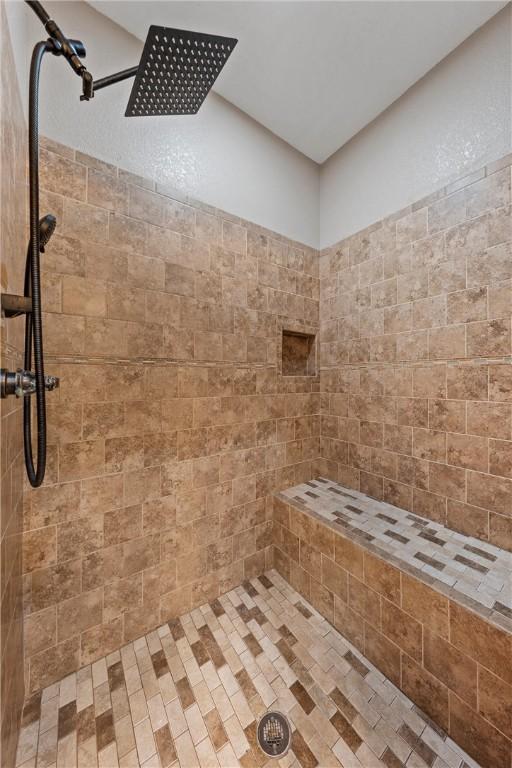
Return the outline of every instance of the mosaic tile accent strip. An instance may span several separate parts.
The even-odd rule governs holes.
[[[74,765],[78,768],[162,768],[191,766],[314,768],[318,766],[361,768],[479,768],[476,763],[289,586],[276,572],[271,571],[184,615],[41,691],[26,703],[17,760],[18,768],[51,768]],[[256,725],[262,714],[271,708],[281,710],[291,722],[293,733],[290,753],[278,760],[269,760],[256,744]]]
[[[395,563],[409,565],[425,574],[452,597],[459,595],[468,597],[483,609],[486,616],[503,626],[512,628],[512,553],[488,543],[452,530],[442,525],[370,497],[322,477],[285,490],[281,495],[293,502],[297,501],[318,515],[362,542],[371,544],[373,550],[392,557]]]

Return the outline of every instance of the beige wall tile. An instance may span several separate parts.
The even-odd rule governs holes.
[[[512,381],[507,364],[474,364],[472,357],[507,354],[511,336],[506,314],[483,314],[489,284],[497,289],[488,304],[506,312],[506,293],[497,294],[498,283],[507,280],[507,219],[493,213],[492,239],[485,243],[483,221],[466,222],[466,204],[479,211],[491,199],[506,205],[506,187],[485,186],[467,202],[464,190],[400,217],[396,222],[353,238],[331,258],[320,314],[323,343],[319,365],[334,364],[333,375],[321,369],[327,414],[322,423],[307,421],[320,412],[319,377],[282,377],[275,371],[283,316],[293,323],[293,330],[319,330],[317,255],[283,240],[253,233],[248,224],[203,211],[141,187],[126,189],[134,181],[87,164],[90,182],[88,202],[55,200],[64,210],[64,229],[48,254],[48,324],[53,356],[82,356],[63,375],[61,398],[74,381],[82,404],[81,435],[72,434],[72,415],[57,424],[58,470],[49,489],[80,483],[79,513],[72,512],[74,492],[49,492],[44,502],[30,504],[29,528],[59,526],[51,559],[32,574],[32,610],[62,610],[97,592],[102,594],[102,615],[88,611],[99,622],[80,629],[78,648],[64,649],[67,663],[76,665],[173,617],[248,574],[257,575],[265,566],[264,548],[269,544],[265,496],[308,476],[321,450],[334,477],[433,519],[452,520],[457,529],[489,536],[488,512],[492,512],[491,535],[505,537],[511,509],[507,454],[510,420],[503,409],[512,398]],[[345,568],[400,606],[400,582],[369,564],[367,575],[353,552],[334,551],[334,540],[321,544],[330,561],[324,572],[329,583]],[[313,599],[340,620],[345,615],[355,638],[364,643],[364,627],[350,607],[336,607],[320,586],[313,586]],[[368,642],[375,655],[382,636],[384,661],[395,675],[395,642],[370,630]],[[289,536],[286,545],[294,563],[307,574],[311,561]],[[98,265],[85,244],[92,238],[104,243],[110,243]],[[34,651],[34,680],[47,679],[39,667],[41,651]],[[497,477],[488,474],[488,450],[494,470],[506,473]],[[111,366],[93,364],[85,356],[100,357]],[[57,287],[63,274],[62,316]],[[47,642],[54,641],[48,615]],[[486,417],[494,432],[483,433]]]
[[[58,153],[50,152],[47,148],[41,147],[39,154],[39,163],[40,183],[43,188],[56,193],[61,193],[64,188],[68,196],[77,200],[85,201],[86,189],[86,168],[82,165]]]
[[[99,589],[92,592],[86,592],[79,596],[63,602],[58,605],[57,612],[57,627],[59,642],[64,640],[102,622],[103,610],[103,590]]]
[[[106,172],[89,167],[87,170],[87,202],[93,205],[122,214],[128,214],[128,185],[110,172]]]
[[[34,570],[44,568],[56,562],[56,546],[57,542],[56,535],[56,526],[50,526],[32,531],[28,531],[23,534],[23,557],[24,571],[27,573]]]
[[[69,443],[61,447],[59,455],[59,476],[61,481],[81,479],[95,476],[104,472],[105,450],[103,440],[90,440],[78,443]]]
[[[490,535],[488,512],[510,514],[504,496],[510,476],[508,445],[511,436],[507,402],[512,401],[512,376],[509,365],[492,359],[510,355],[511,276],[510,172],[503,166],[487,177],[485,169],[393,218],[393,226],[384,221],[324,251],[321,287],[320,358],[324,415],[321,421],[321,451],[325,461],[321,471],[347,485],[445,523],[448,517],[457,529],[487,539]],[[346,410],[337,412],[329,406],[339,395],[349,399]],[[503,542],[510,542],[502,516],[495,523],[503,532]]]

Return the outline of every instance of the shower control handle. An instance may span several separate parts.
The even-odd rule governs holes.
[[[36,391],[36,379],[34,373],[21,369],[14,371],[9,371],[5,369],[0,369],[0,395],[2,399],[14,394],[17,398],[32,394]],[[51,391],[58,387],[60,381],[58,377],[49,375],[45,375],[44,380],[46,390]]]
[[[45,389],[48,391],[52,391],[59,387],[60,381],[59,377],[49,375],[45,375],[44,380],[45,378]]]

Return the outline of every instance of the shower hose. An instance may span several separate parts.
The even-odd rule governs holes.
[[[23,424],[25,461],[29,482],[34,487],[40,486],[44,478],[46,462],[46,413],[41,304],[40,265],[39,196],[39,151],[38,118],[39,77],[43,55],[51,47],[48,42],[43,41],[36,45],[32,55],[30,69],[29,96],[29,198],[30,215],[29,219],[30,233],[25,272],[25,295],[32,297],[32,311],[26,314],[25,327],[25,343],[24,364],[25,370],[31,370],[32,356],[32,345],[34,356],[36,413],[37,433],[37,462],[34,462],[32,443],[31,396],[25,394],[23,402]]]

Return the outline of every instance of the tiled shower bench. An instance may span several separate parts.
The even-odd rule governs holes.
[[[486,768],[511,768],[512,752],[512,553],[465,535],[354,491],[322,477],[274,495],[274,563],[276,570],[375,665],[475,759]]]

